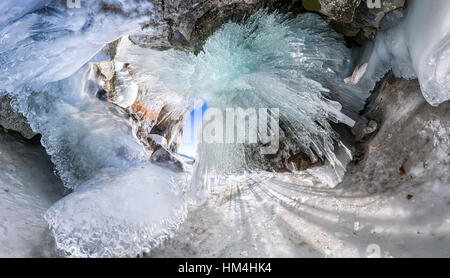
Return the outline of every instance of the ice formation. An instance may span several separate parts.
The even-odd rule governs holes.
[[[358,74],[359,86],[343,83],[351,68],[352,51],[346,47],[342,36],[333,31],[323,19],[313,14],[302,14],[291,20],[276,13],[258,12],[243,23],[227,23],[206,41],[202,51],[198,55],[180,50],[157,51],[138,47],[122,36],[139,29],[139,24],[151,20],[152,6],[148,1],[98,1],[80,9],[69,9],[60,1],[19,1],[17,6],[1,2],[0,7],[9,10],[0,22],[0,91],[14,98],[14,106],[28,118],[34,131],[42,134],[42,143],[52,158],[57,174],[74,192],[59,201],[47,212],[46,217],[59,249],[66,255],[84,257],[115,256],[132,256],[146,251],[172,234],[184,218],[184,197],[181,193],[187,183],[182,173],[175,173],[148,162],[148,153],[133,135],[132,126],[123,108],[97,99],[98,84],[94,79],[91,63],[110,59],[101,51],[107,43],[122,37],[114,62],[129,64],[137,85],[130,95],[136,97],[138,88],[144,93],[144,103],[150,108],[165,103],[196,110],[198,102],[221,109],[232,108],[279,108],[280,139],[290,150],[307,154],[312,162],[325,159],[329,164],[330,180],[338,180],[342,177],[348,152],[331,123],[355,124],[353,119],[363,107],[369,91],[390,66],[397,75],[408,77],[418,76],[425,96],[430,103],[437,104],[448,99],[449,77],[445,59],[448,55],[448,19],[438,10],[447,11],[450,5],[438,0],[429,13],[419,13],[424,1],[414,1],[406,21],[399,28],[380,34],[363,77]],[[251,156],[259,145],[241,144],[201,144],[193,180],[195,184],[217,175],[240,174],[246,170],[258,169],[265,161],[263,156]],[[443,28],[427,34],[427,44],[419,41],[413,30],[428,30],[435,25]],[[111,3],[120,5],[123,13],[116,13]],[[417,17],[422,17],[427,24],[419,27]],[[128,99],[118,101],[121,106],[130,106]]]
[[[64,1],[55,1],[41,5],[35,2],[26,1],[29,6],[13,7],[7,25],[0,32],[0,81],[0,92],[9,94],[14,100],[13,106],[27,117],[33,130],[42,134],[42,143],[51,157],[56,169],[56,173],[68,187],[75,191],[58,202],[47,212],[46,217],[58,247],[65,255],[83,257],[116,256],[133,256],[148,249],[166,238],[181,223],[184,211],[183,198],[178,194],[181,189],[170,184],[175,184],[178,175],[153,165],[148,165],[148,152],[133,138],[132,127],[121,107],[97,100],[98,85],[93,74],[91,62],[105,59],[107,55],[102,50],[107,43],[138,28],[138,24],[151,15],[151,5],[146,1],[111,1],[123,5],[125,14],[116,14],[107,10],[97,2],[82,9],[67,9]]]
[[[57,246],[66,255],[81,257],[118,256],[133,255],[146,250],[167,237],[182,220],[184,208],[182,202],[182,198],[171,184],[177,174],[169,175],[155,165],[147,166],[148,152],[133,138],[132,127],[121,108],[99,100],[94,96],[98,89],[97,85],[92,79],[92,71],[90,66],[86,65],[70,78],[45,85],[42,92],[32,92],[26,101],[16,104],[27,116],[33,129],[42,134],[42,142],[55,165],[57,173],[67,187],[73,188],[74,192],[57,203],[47,212],[46,217],[56,241]],[[151,171],[159,173],[157,179]]]
[[[115,1],[93,1],[81,8],[68,8],[65,1],[9,1],[1,1],[0,6],[7,15],[0,20],[0,28],[4,25],[0,32],[0,75],[1,89],[11,92],[17,92],[25,86],[39,91],[46,83],[57,81],[69,77],[76,72],[102,49],[106,43],[113,41],[121,36],[139,29],[140,24],[148,22],[152,19],[152,4],[144,0],[117,0]],[[122,10],[119,14],[114,10],[118,7]]]
[[[122,108],[95,98],[98,87],[90,62],[102,61],[108,58],[102,51],[104,45],[137,28],[144,14],[148,14],[152,6],[145,1],[121,1],[127,15],[117,14],[96,3],[84,9],[68,9],[56,1],[43,5],[36,2],[11,11],[11,15],[1,23],[6,25],[0,32],[0,90],[14,98],[14,106],[28,118],[34,131],[42,134],[42,143],[51,157],[58,175],[74,192],[58,202],[47,212],[46,217],[58,247],[65,255],[83,257],[116,256],[133,256],[154,246],[170,235],[182,221],[184,212],[183,196],[179,193],[186,182],[181,175],[148,163],[148,153],[134,137],[131,124]],[[341,122],[351,126],[355,122],[349,117],[361,109],[365,96],[356,87],[343,83],[351,53],[345,46],[342,37],[330,29],[326,22],[315,15],[308,14],[289,20],[282,16],[261,11],[247,20],[244,24],[228,23],[208,39],[200,55],[174,50],[164,52],[141,48],[124,39],[117,52],[116,63],[129,63],[139,85],[149,103],[168,102],[174,105],[186,106],[199,100],[213,107],[280,108],[280,120],[284,127],[281,140],[308,154],[313,161],[326,158],[337,172],[344,167],[333,151],[340,140],[328,121]],[[205,175],[214,172],[225,174],[246,168],[246,160],[241,150],[249,151],[243,144],[222,145],[203,145],[197,165],[197,175]],[[136,13],[133,5],[138,5],[140,13]],[[195,177],[199,182],[203,177]]]
[[[58,249],[63,251],[65,255],[77,257],[120,257],[135,256],[144,252],[149,252],[151,248],[160,244],[176,231],[185,216],[185,207],[178,187],[176,174],[170,170],[162,168],[156,165],[137,166],[122,173],[101,173],[84,184],[75,192],[59,201],[48,210],[45,216],[55,238]]]
[[[396,76],[411,79],[418,78],[424,97],[431,105],[436,106],[450,99],[450,16],[450,2],[446,0],[425,1],[413,0],[409,1],[406,18],[401,24],[389,30],[379,33],[374,45],[369,44],[362,56],[361,64],[368,62],[367,72],[358,85],[370,91],[375,84],[390,68]]]
[[[319,159],[329,160],[338,180],[341,176],[344,166],[335,155],[335,147],[340,141],[329,122],[344,123],[351,126],[355,123],[349,116],[354,116],[363,106],[367,94],[355,86],[345,84],[342,80],[350,66],[351,50],[346,47],[342,36],[336,33],[319,16],[312,14],[299,15],[294,19],[289,19],[277,13],[269,14],[265,11],[260,11],[242,23],[227,23],[206,41],[202,51],[197,55],[187,52],[172,50],[163,52],[139,48],[124,38],[118,49],[116,59],[123,62],[127,61],[141,84],[147,91],[148,102],[170,95],[180,96],[182,103],[192,104],[199,101],[213,107],[224,110],[231,107],[250,108],[278,108],[280,112],[279,120],[283,127],[280,140],[291,147],[293,151],[301,151],[307,154],[314,163]],[[255,149],[244,144],[201,144],[198,167],[202,169],[201,177],[206,173],[219,174],[242,173],[250,163],[255,164],[257,169],[264,161],[264,157],[253,156],[250,162],[248,157]]]

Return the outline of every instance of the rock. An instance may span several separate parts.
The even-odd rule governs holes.
[[[405,0],[382,0],[381,3],[381,8],[369,8],[367,4],[363,2],[356,10],[356,15],[354,21],[361,26],[368,27],[372,27],[378,29],[382,20],[386,14],[394,10],[404,7],[405,3]]]
[[[261,155],[258,150],[259,146],[246,152],[246,157],[247,165],[250,169],[260,171],[258,170],[280,173],[302,171],[312,168],[324,165],[324,161],[320,160],[314,161],[305,153],[301,151],[294,145],[287,141],[285,142],[282,141],[277,152],[275,154]]]
[[[155,13],[152,21],[148,24],[144,25],[141,31],[130,35],[130,40],[134,43],[142,47],[159,49],[162,50],[174,47],[187,47],[192,46],[196,49],[200,48],[206,38],[224,23],[230,20],[239,20],[255,11],[271,1],[265,0],[214,0],[210,1],[196,0],[167,0],[154,3],[154,9]]]
[[[27,139],[31,139],[37,135],[31,128],[27,120],[21,113],[15,112],[11,106],[11,99],[5,95],[0,98],[0,126],[4,127],[5,129],[15,131],[19,133]]]
[[[118,56],[114,55],[115,59],[91,64],[92,70],[95,74],[100,89],[97,94],[98,98],[115,104],[124,109],[130,116],[134,134],[139,141],[150,150],[154,150],[155,145],[162,145],[159,143],[153,143],[155,136],[160,136],[164,138],[165,142],[164,147],[173,152],[176,152],[182,136],[184,124],[184,118],[187,111],[186,108],[168,105],[167,100],[161,101],[155,101],[152,96],[147,90],[145,84],[139,82],[139,78],[136,72],[136,65],[133,63],[127,63],[127,58],[120,55],[122,49],[131,46],[136,47],[129,39],[129,37],[125,36],[115,42],[114,45],[109,45],[109,53],[113,52],[118,54]],[[182,38],[178,38],[180,44],[183,44]]]
[[[363,63],[365,64],[359,65],[357,66],[354,71],[352,75],[353,76],[347,77],[349,78],[344,79],[344,82],[348,84],[358,84],[360,80],[363,76],[367,69],[368,63]]]
[[[366,40],[373,40],[377,32],[380,28],[381,23],[385,16],[389,13],[395,10],[403,8],[405,4],[405,0],[385,0],[381,2],[381,8],[369,8],[365,0],[358,8],[356,11],[356,15],[353,24],[361,27],[361,31],[358,35],[358,42],[362,43]],[[396,13],[391,16],[391,23],[386,22],[384,25],[384,28],[396,26],[400,21],[398,17],[400,14]]]
[[[349,23],[353,22],[356,10],[360,4],[362,0],[318,0],[320,3],[320,9],[318,12],[329,17],[337,22],[344,23]],[[306,2],[312,2],[316,0],[307,0]]]
[[[157,146],[161,146],[173,152],[177,152],[182,137],[185,120],[186,109],[179,108],[168,105],[164,105],[159,111],[155,110],[151,110],[136,102],[129,110],[134,120],[135,132],[136,137],[150,150],[155,150]]]
[[[187,111],[184,109],[179,109],[170,105],[165,105],[159,113],[156,123],[152,128],[150,132],[151,135],[159,135],[165,138],[167,143],[167,147],[173,152],[176,152],[182,137],[185,120],[185,115]]]
[[[347,24],[333,21],[333,22],[330,23],[333,28],[339,33],[343,34],[346,37],[355,37],[359,34],[361,30],[361,26],[352,22],[352,23]]]
[[[394,190],[405,187],[411,188],[411,184],[418,188],[425,188],[430,185],[448,184],[449,176],[448,166],[450,162],[449,157],[450,150],[449,140],[450,124],[448,120],[450,116],[450,102],[443,103],[438,107],[430,106],[423,97],[418,80],[393,79],[390,83],[376,88],[374,94],[375,98],[371,99],[364,112],[365,117],[377,122],[377,132],[357,143],[358,151],[361,155],[361,159],[349,165],[347,172],[342,185],[343,188],[352,188],[352,185],[364,184],[368,192],[372,193],[381,191]]]
[[[295,167],[295,170],[302,171],[304,171],[310,168],[318,167],[323,165],[325,163],[322,161],[318,161],[314,163],[311,160],[306,154],[302,153],[299,153],[292,156],[288,159],[288,162]]]
[[[405,4],[405,0],[389,0],[381,1],[381,8],[368,8],[367,0],[357,1],[341,1],[323,0],[322,6],[319,12],[331,18],[332,20],[331,24],[336,31],[347,37],[354,38],[358,44],[363,44],[366,40],[370,40],[374,39],[378,30],[382,29],[384,30],[392,27],[400,23],[403,17],[403,8]],[[343,8],[347,4],[348,6],[344,8],[347,9],[346,15],[338,11]]]
[[[372,120],[370,120],[367,125],[361,132],[362,133],[357,134],[355,139],[359,142],[359,141],[363,140],[366,136],[370,135],[377,131],[378,127],[378,123],[376,121]]]
[[[387,30],[397,25],[403,20],[405,16],[405,12],[404,9],[396,9],[386,14],[380,23],[380,30],[382,31]]]
[[[167,166],[173,170],[177,172],[182,172],[184,171],[184,167],[182,162],[173,154],[168,150],[165,148],[161,146],[159,146],[153,153],[150,158],[151,161],[155,163],[162,164],[165,166]]]
[[[155,150],[157,146],[160,146],[164,148],[167,148],[168,146],[166,138],[162,136],[154,134],[151,134],[147,136],[147,140],[150,146],[152,146]]]
[[[106,98],[109,101],[123,108],[127,108],[131,106],[135,103],[139,90],[137,83],[133,79],[128,69],[128,65],[114,60],[102,62],[94,63],[92,65],[99,81],[100,85],[107,94],[105,97],[103,91],[99,96],[100,98]]]

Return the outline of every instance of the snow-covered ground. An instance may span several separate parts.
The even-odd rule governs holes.
[[[438,109],[427,104],[421,95],[417,81],[400,80],[384,86],[376,101],[378,107],[369,114],[383,123],[377,135],[361,146],[369,151],[363,160],[350,166],[342,184],[332,190],[307,173],[295,177],[279,174],[270,178],[264,177],[244,183],[230,183],[222,189],[216,187],[205,206],[191,208],[190,214],[176,237],[150,255],[156,257],[267,257],[450,257],[450,209],[449,138],[450,130],[449,103],[442,104]]]
[[[59,180],[53,174],[53,167],[44,150],[39,144],[31,144],[15,136],[7,134],[0,130],[0,257],[41,257],[54,256],[54,250],[53,239],[49,233],[46,222],[43,216],[47,209],[62,196],[63,188]]]
[[[416,81],[398,81],[392,84],[385,84],[375,103],[375,109],[368,114],[383,123],[377,134],[360,147],[366,150],[366,155],[359,163],[351,164],[342,184],[333,190],[308,173],[299,174],[294,177],[288,174],[255,176],[245,182],[228,180],[225,185],[213,189],[205,205],[190,205],[187,219],[173,238],[148,255],[152,257],[393,257],[450,257],[450,193],[449,170],[449,104],[445,103],[436,109],[427,104],[421,95]],[[60,183],[51,172],[53,168],[41,146],[28,143],[8,134],[0,133],[0,257],[29,257],[56,256],[53,240],[50,236],[43,214],[62,195]]]

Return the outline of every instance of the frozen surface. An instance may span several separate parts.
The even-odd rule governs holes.
[[[36,144],[30,144],[16,137],[0,131],[0,249],[0,257],[42,257],[55,256],[55,248],[53,239],[49,233],[48,226],[44,218],[45,211],[56,201],[62,197],[63,187],[59,180],[53,174],[53,166],[43,148]]]
[[[84,184],[74,193],[57,202],[45,215],[56,241],[56,245],[63,255],[75,257],[132,257],[147,252],[153,247],[158,245],[176,231],[183,220],[185,215],[184,203],[177,182],[177,178],[173,172],[155,165],[147,165],[134,168],[116,176],[110,173],[100,174]]]
[[[392,69],[396,76],[411,79],[418,78],[425,98],[431,105],[436,106],[450,99],[450,2],[446,0],[427,1],[413,0],[408,3],[407,15],[404,21],[396,27],[378,34],[375,44],[367,46],[366,52],[363,56],[362,62],[370,61],[365,77],[361,81],[360,86],[366,89],[372,89],[376,83],[388,70]]]
[[[449,103],[442,104],[438,109],[427,104],[423,98],[417,81],[400,80],[386,87],[377,99],[378,106],[369,115],[382,122],[379,133],[365,143],[366,155],[359,163],[350,165],[342,184],[332,189],[310,174],[304,173],[294,176],[286,174],[251,176],[246,179],[229,179],[224,186],[214,188],[207,203],[203,206],[190,206],[188,217],[174,238],[161,248],[152,251],[151,256],[158,257],[384,257],[450,257],[450,213],[449,134],[450,130],[449,113]],[[404,171],[403,176],[398,173],[400,166]]]
[[[0,3],[0,9],[2,12],[2,17],[0,20],[0,28],[9,23],[15,21],[28,13],[38,9],[44,7],[47,1],[45,0],[18,0],[14,1],[2,0]]]
[[[41,142],[54,162],[57,172],[67,187],[76,189],[79,184],[91,178],[102,169],[125,169],[145,161],[147,154],[143,147],[134,139],[130,122],[122,109],[106,102],[99,101],[95,96],[98,88],[92,77],[92,69],[88,64],[70,78],[46,85],[41,93],[33,93],[23,102],[16,101],[15,104],[29,120],[30,124],[34,131],[42,134]]]
[[[46,217],[59,250],[66,256],[89,257],[133,256],[145,251],[170,235],[183,220],[183,198],[179,194],[180,188],[175,186],[174,175],[170,175],[169,171],[147,163],[148,152],[134,139],[131,123],[122,109],[109,103],[100,101],[94,96],[98,89],[92,79],[92,67],[87,65],[70,78],[46,85],[42,93],[32,93],[26,102],[16,103],[29,119],[33,129],[42,134],[42,144],[51,156],[59,175],[67,187],[73,188],[74,192],[57,203],[47,212]]]

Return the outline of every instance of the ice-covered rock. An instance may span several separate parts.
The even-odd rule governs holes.
[[[174,182],[177,178],[175,173],[167,169],[154,165],[141,165],[122,173],[112,173],[108,172],[100,173],[94,178],[79,187],[76,192],[71,194],[59,201],[48,210],[45,216],[56,241],[56,245],[64,255],[74,257],[133,257],[144,252],[149,252],[153,246],[157,246],[170,237],[178,228],[185,216],[185,207],[178,185]]]
[[[5,133],[0,129],[0,252],[0,258],[39,257],[48,257],[55,256],[53,238],[49,235],[48,226],[44,218],[45,211],[63,195],[64,189],[60,181],[53,173],[53,166],[45,152],[44,148],[38,144],[34,144],[27,142],[18,136]]]
[[[356,9],[360,4],[362,0],[318,0],[320,7],[319,12],[330,17],[335,20],[339,22],[348,23],[353,21],[355,14]],[[306,0],[303,2],[317,2],[317,0]]]
[[[159,135],[164,137],[167,143],[167,146],[171,151],[176,152],[180,143],[183,134],[183,130],[185,121],[186,109],[180,109],[169,104],[163,107],[160,111],[157,119],[155,124],[150,131],[150,135],[154,134]]]
[[[69,8],[64,1],[38,1],[33,4],[27,3],[31,1],[22,1],[12,4],[1,4],[7,5],[5,13],[9,15],[4,20],[4,26],[0,31],[0,89],[18,93],[25,87],[31,87],[36,90],[41,89],[46,83],[60,80],[68,77],[76,72],[103,48],[105,44],[113,41],[122,36],[140,28],[140,25],[152,20],[153,12],[153,4],[144,0],[117,0],[115,1],[97,1],[84,5],[80,8]],[[21,2],[27,2],[23,7]]]
[[[158,164],[166,168],[169,168],[177,172],[183,172],[184,170],[183,163],[172,153],[167,149],[161,146],[157,146],[159,147],[156,147],[150,158],[153,162]]]
[[[431,3],[423,1],[411,0],[409,5],[405,19],[400,25],[379,34],[373,46],[369,43],[362,57],[362,62],[369,62],[365,76],[361,79],[360,86],[370,89],[374,88],[375,83],[391,68],[396,76],[411,79],[418,77],[424,98],[432,105],[436,106],[450,99],[450,68],[449,64],[450,54],[450,2],[443,0],[438,0]]]
[[[150,24],[144,25],[142,29],[131,34],[130,39],[135,43],[143,47],[149,47],[159,49],[168,49],[174,47],[183,47],[192,46],[198,49],[202,46],[204,41],[218,29],[223,24],[231,20],[240,20],[254,12],[268,1],[262,0],[212,0],[208,1],[198,0],[171,0],[154,3],[155,18]]]
[[[18,132],[27,139],[32,139],[36,134],[31,128],[26,118],[20,113],[15,111],[11,106],[11,99],[7,96],[0,96],[0,125],[6,129]]]
[[[0,29],[6,25],[11,22],[13,22],[23,16],[31,12],[39,9],[45,6],[48,1],[44,0],[37,0],[33,1],[25,0],[19,0],[15,1],[0,1],[0,9],[2,12],[2,17],[0,20]]]
[[[97,74],[101,86],[107,94],[106,96],[101,95],[100,98],[105,97],[109,101],[123,108],[130,108],[135,102],[139,92],[139,87],[134,81],[127,67],[129,65],[113,60],[109,62],[104,61],[104,62],[93,63],[92,65]]]

